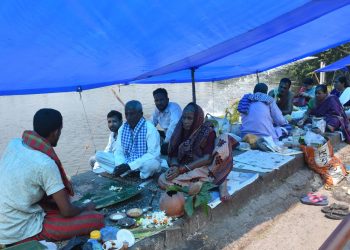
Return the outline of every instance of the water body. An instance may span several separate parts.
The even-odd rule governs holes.
[[[170,100],[179,103],[182,108],[192,100],[191,84],[160,84],[138,85],[126,85],[107,87],[83,92],[81,100],[78,93],[60,93],[33,95],[11,96],[0,96],[0,115],[1,119],[0,128],[0,156],[11,138],[21,137],[23,130],[32,129],[32,120],[36,111],[41,108],[53,108],[59,110],[63,116],[63,129],[58,145],[55,149],[63,164],[68,175],[71,176],[89,169],[88,160],[90,156],[94,154],[95,148],[98,150],[103,150],[107,143],[109,132],[106,121],[106,115],[110,110],[115,109],[124,113],[123,107],[117,100],[113,94],[111,88],[115,89],[121,99],[125,102],[133,99],[138,100],[143,104],[144,116],[149,119],[154,109],[154,103],[152,93],[156,88],[162,87],[167,89]],[[196,85],[197,99],[197,103],[203,108],[205,112],[217,115],[223,114],[226,107],[233,101],[241,97],[244,93],[251,92],[256,82],[255,78],[244,78],[228,82],[220,83],[200,83]],[[85,116],[84,106],[86,111],[87,116]]]

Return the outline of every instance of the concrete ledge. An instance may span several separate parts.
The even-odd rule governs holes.
[[[293,160],[282,166],[278,170],[262,175],[254,182],[235,193],[229,201],[222,203],[214,209],[210,209],[208,217],[201,209],[197,210],[191,218],[186,216],[176,221],[174,230],[170,228],[158,234],[148,238],[146,238],[136,243],[132,248],[140,250],[147,249],[187,249],[185,242],[190,236],[203,229],[215,223],[216,218],[222,218],[236,216],[238,215],[240,209],[243,207],[253,199],[262,194],[270,191],[270,189],[279,185],[286,183],[286,179],[305,167],[304,157],[303,154],[298,154]],[[340,135],[336,133],[327,133],[327,135],[331,141],[332,146],[341,142]],[[290,182],[286,184],[294,185],[296,189],[301,190],[305,188],[305,184],[296,182],[292,183]],[[192,246],[194,250],[196,247]]]

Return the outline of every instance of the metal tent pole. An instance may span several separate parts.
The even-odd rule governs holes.
[[[193,103],[196,103],[196,96],[195,81],[195,69],[193,66],[191,69],[192,88],[192,95]]]
[[[261,82],[259,80],[259,71],[256,71],[256,72],[257,83]]]

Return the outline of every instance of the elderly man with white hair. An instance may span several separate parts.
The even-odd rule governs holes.
[[[140,178],[145,179],[160,171],[161,170],[160,161],[160,139],[159,134],[154,125],[143,117],[143,112],[141,102],[134,100],[127,102],[125,109],[126,122],[121,127],[118,132],[116,151],[114,153],[116,167],[114,169],[114,175],[119,176],[130,170],[135,171],[140,171]]]

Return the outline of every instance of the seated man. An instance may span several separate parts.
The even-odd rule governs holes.
[[[182,113],[181,107],[177,103],[169,102],[168,93],[164,88],[157,88],[153,93],[154,100],[156,107],[151,120],[156,127],[159,124],[164,131],[160,131],[160,134],[163,140],[161,147],[161,152],[163,155],[167,155],[169,141],[176,126],[181,117]]]
[[[288,123],[277,106],[275,100],[271,97],[267,95],[268,87],[265,83],[257,83],[254,89],[254,94],[250,94],[244,95],[240,102],[238,106],[238,110],[241,114],[242,118],[241,135],[243,137],[248,134],[253,134],[257,136],[270,136],[276,141],[282,134],[282,129],[279,127]]]
[[[289,91],[291,85],[291,81],[287,78],[282,78],[279,84],[279,87],[274,89],[269,92],[269,95],[274,98],[277,104],[277,105],[282,112],[283,115],[289,115],[292,113],[293,109],[293,97],[294,97],[291,91]]]
[[[75,236],[86,235],[93,230],[99,229],[104,226],[104,219],[103,215],[93,211],[96,207],[91,202],[83,207],[79,207],[72,204],[69,196],[73,196],[72,186],[67,177],[62,165],[53,148],[57,145],[62,130],[62,117],[59,111],[52,109],[41,109],[35,114],[33,123],[35,131],[24,131],[22,138],[13,139],[7,147],[0,161],[0,188],[2,192],[0,202],[0,244],[11,244],[31,240],[38,240],[57,241],[70,239]]]
[[[90,158],[90,164],[93,169],[94,172],[99,173],[103,172],[109,169],[113,170],[115,166],[114,157],[114,152],[116,148],[116,141],[118,133],[118,130],[121,126],[123,121],[121,113],[117,111],[113,110],[107,114],[107,119],[108,127],[111,132],[110,134],[108,143],[104,151],[97,151],[95,155]]]
[[[127,121],[122,125],[118,132],[117,143],[117,147],[115,153],[114,152],[116,166],[114,170],[114,175],[119,176],[130,170],[135,171],[140,171],[140,178],[145,179],[151,176],[155,173],[161,171],[160,162],[160,137],[158,131],[151,122],[145,120],[143,116],[142,106],[139,101],[132,100],[127,103],[125,107],[125,116]]]

